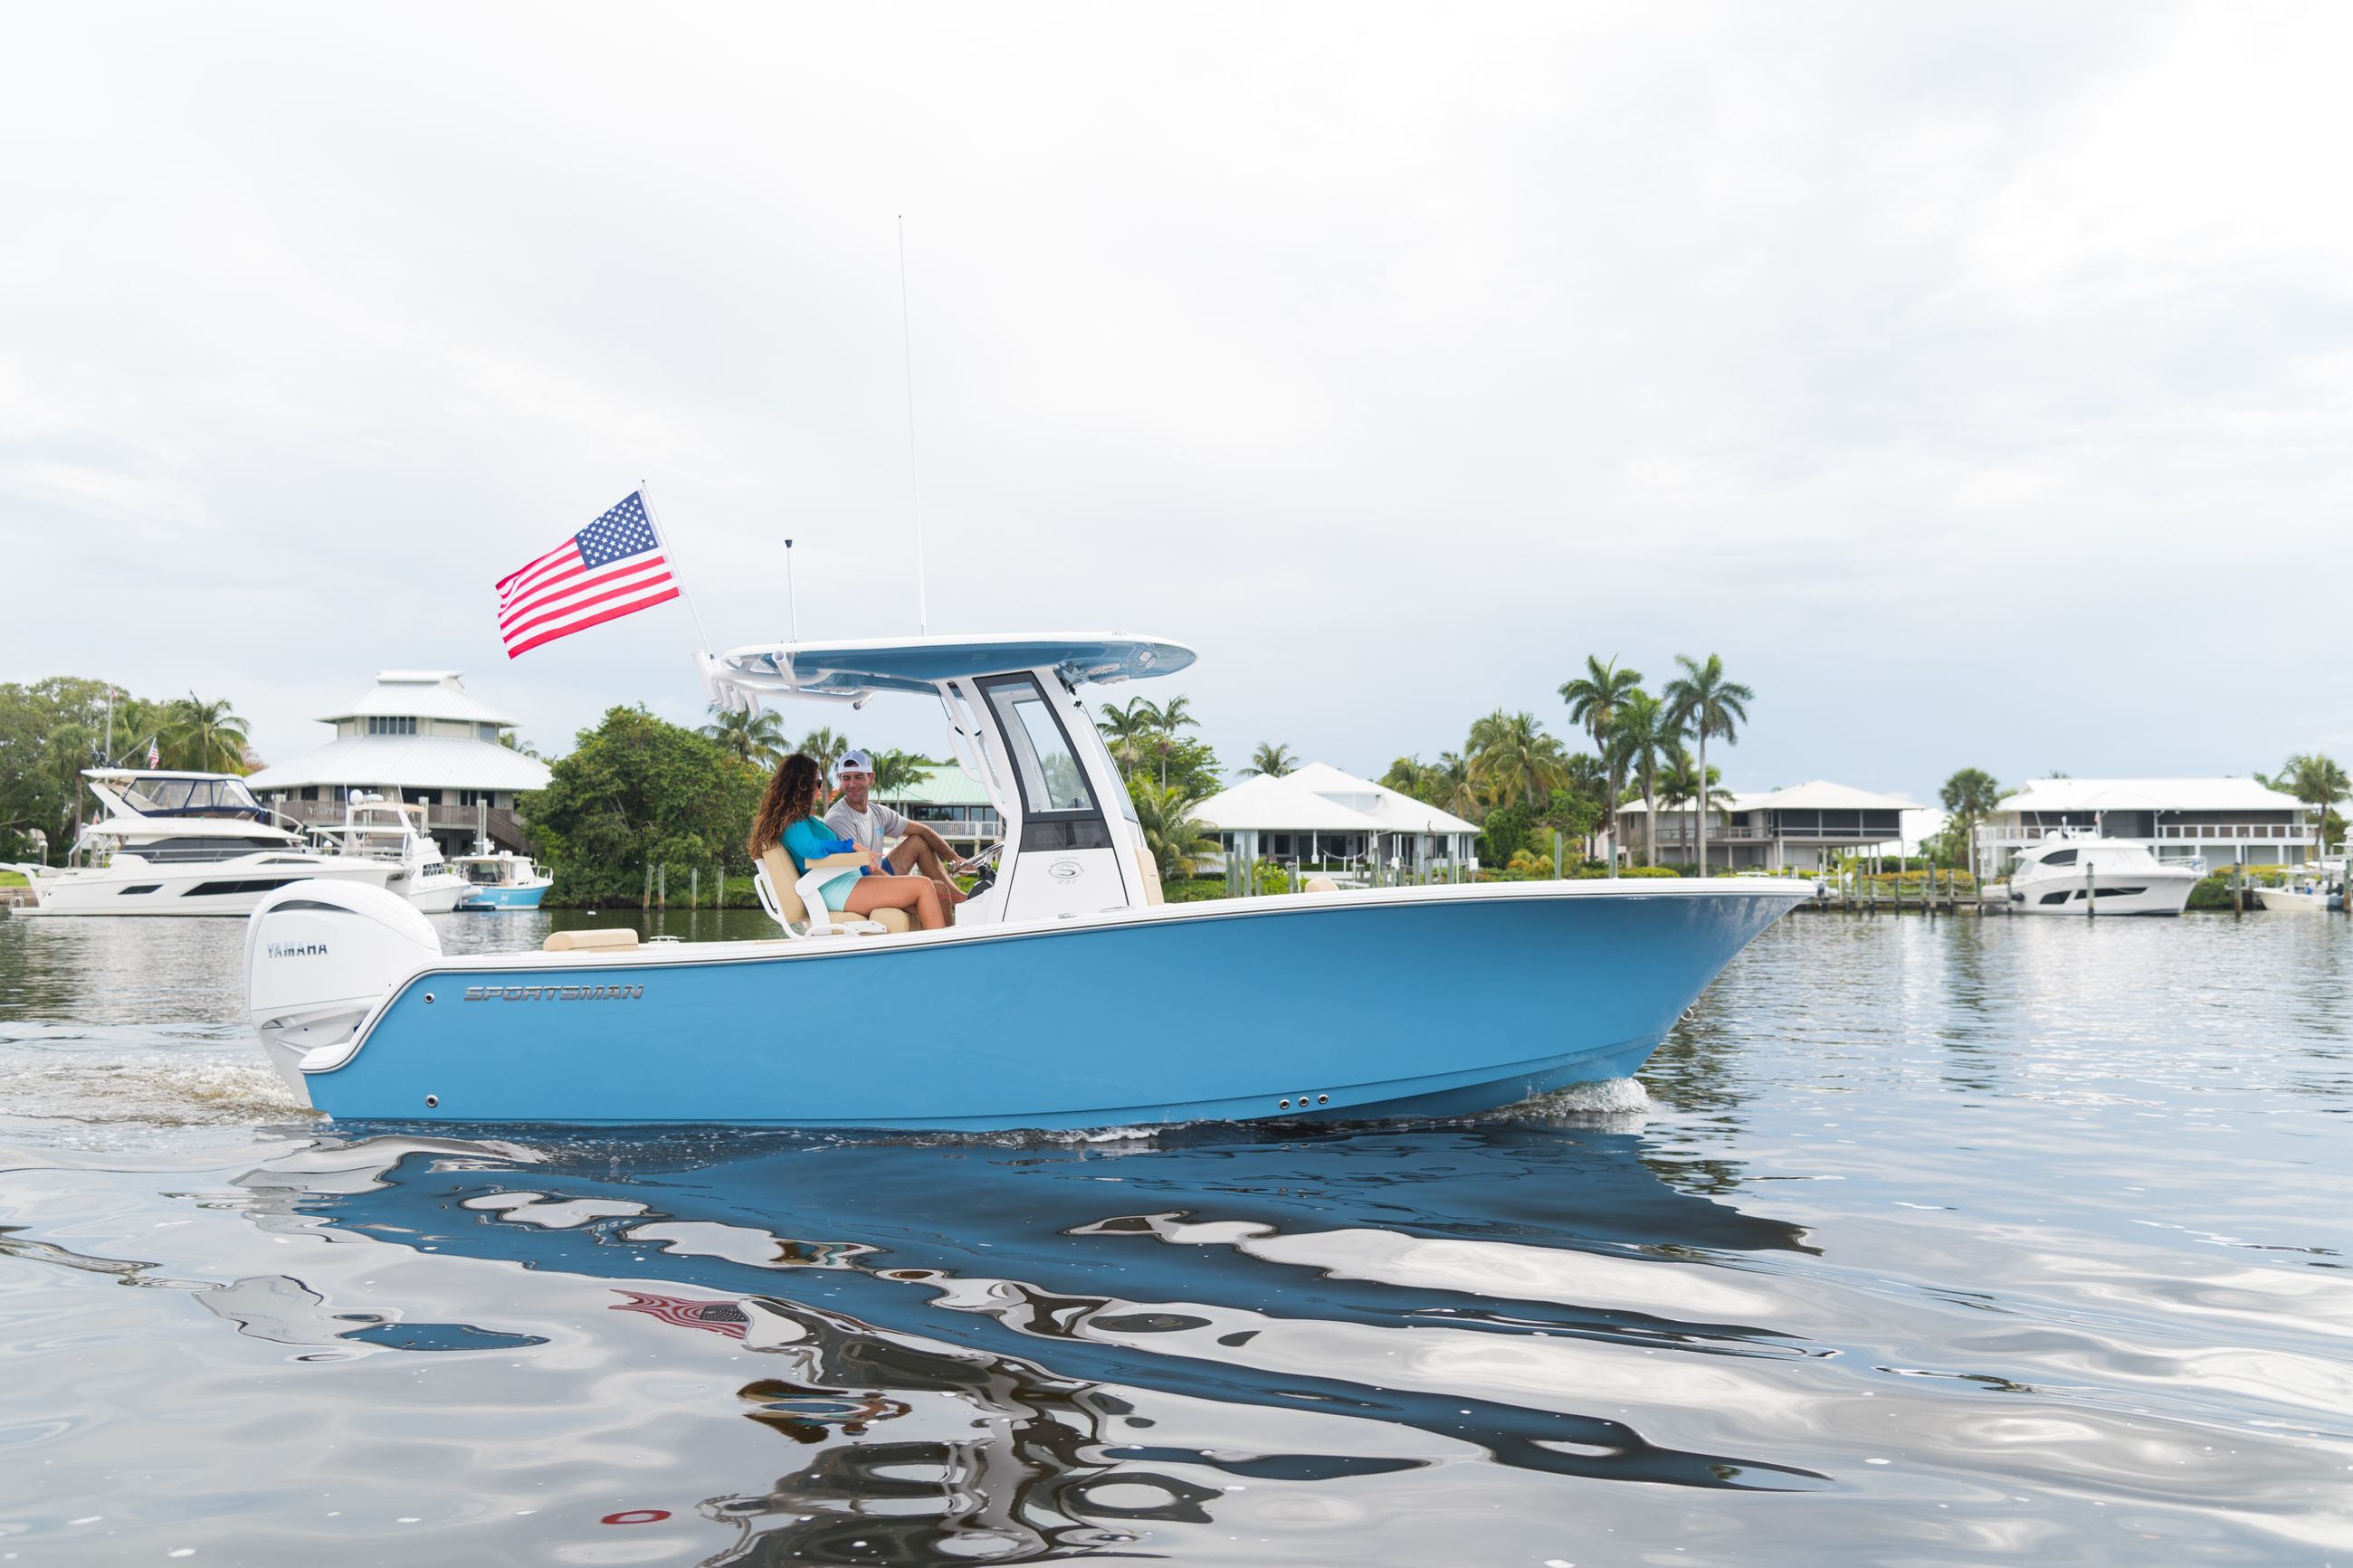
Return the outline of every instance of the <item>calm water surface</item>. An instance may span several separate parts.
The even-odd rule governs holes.
[[[2075,922],[1797,916],[1767,935],[1718,981],[1641,1078],[1471,1122],[1312,1131],[1206,1127],[1088,1142],[702,1134],[620,1138],[505,1128],[471,1139],[326,1130],[278,1085],[237,1022],[240,922],[0,920],[0,1562],[284,1563],[1010,1563],[1098,1557],[1209,1563],[2353,1563],[2353,1049],[2347,1039],[2353,925],[2336,918]],[[1104,1051],[1171,1049],[1225,1027],[1211,976],[1094,1026]],[[440,917],[449,948],[535,945],[551,916]],[[884,1028],[954,1031],[953,999],[913,997]],[[681,933],[754,935],[756,919],[705,915]]]

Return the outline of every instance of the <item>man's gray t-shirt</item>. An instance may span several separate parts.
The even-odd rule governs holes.
[[[904,835],[906,819],[893,809],[870,797],[868,809],[862,813],[852,810],[846,799],[838,800],[826,815],[824,821],[839,837],[853,840],[860,848],[879,854],[885,850],[884,840]]]

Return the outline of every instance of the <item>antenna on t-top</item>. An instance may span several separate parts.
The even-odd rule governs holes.
[[[919,633],[928,635],[927,593],[921,516],[912,366],[912,335],[908,305],[907,276],[902,215],[898,216],[898,241],[902,279],[902,343],[910,455],[911,497],[917,574]]]
[[[788,537],[784,540],[788,596],[788,640],[797,642],[797,591],[795,587],[792,557],[793,539]]]

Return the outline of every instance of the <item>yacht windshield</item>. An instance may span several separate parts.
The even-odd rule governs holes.
[[[149,816],[248,816],[259,821],[266,814],[242,781],[231,778],[192,778],[164,775],[136,775],[120,789],[123,799],[134,810]]]

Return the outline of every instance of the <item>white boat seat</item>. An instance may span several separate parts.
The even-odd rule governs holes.
[[[639,937],[633,929],[615,927],[611,928],[588,928],[554,932],[543,941],[543,952],[556,952],[635,949],[639,945]]]
[[[852,857],[829,857],[814,863],[807,874],[796,877],[792,859],[780,845],[772,845],[762,852],[760,866],[754,870],[754,885],[764,909],[792,937],[836,934],[845,931],[863,935],[897,934],[913,929],[907,911],[896,909],[878,910],[864,917],[847,917],[825,908],[820,890],[823,883],[839,873],[839,867],[860,863]],[[812,908],[818,917],[811,920]]]

